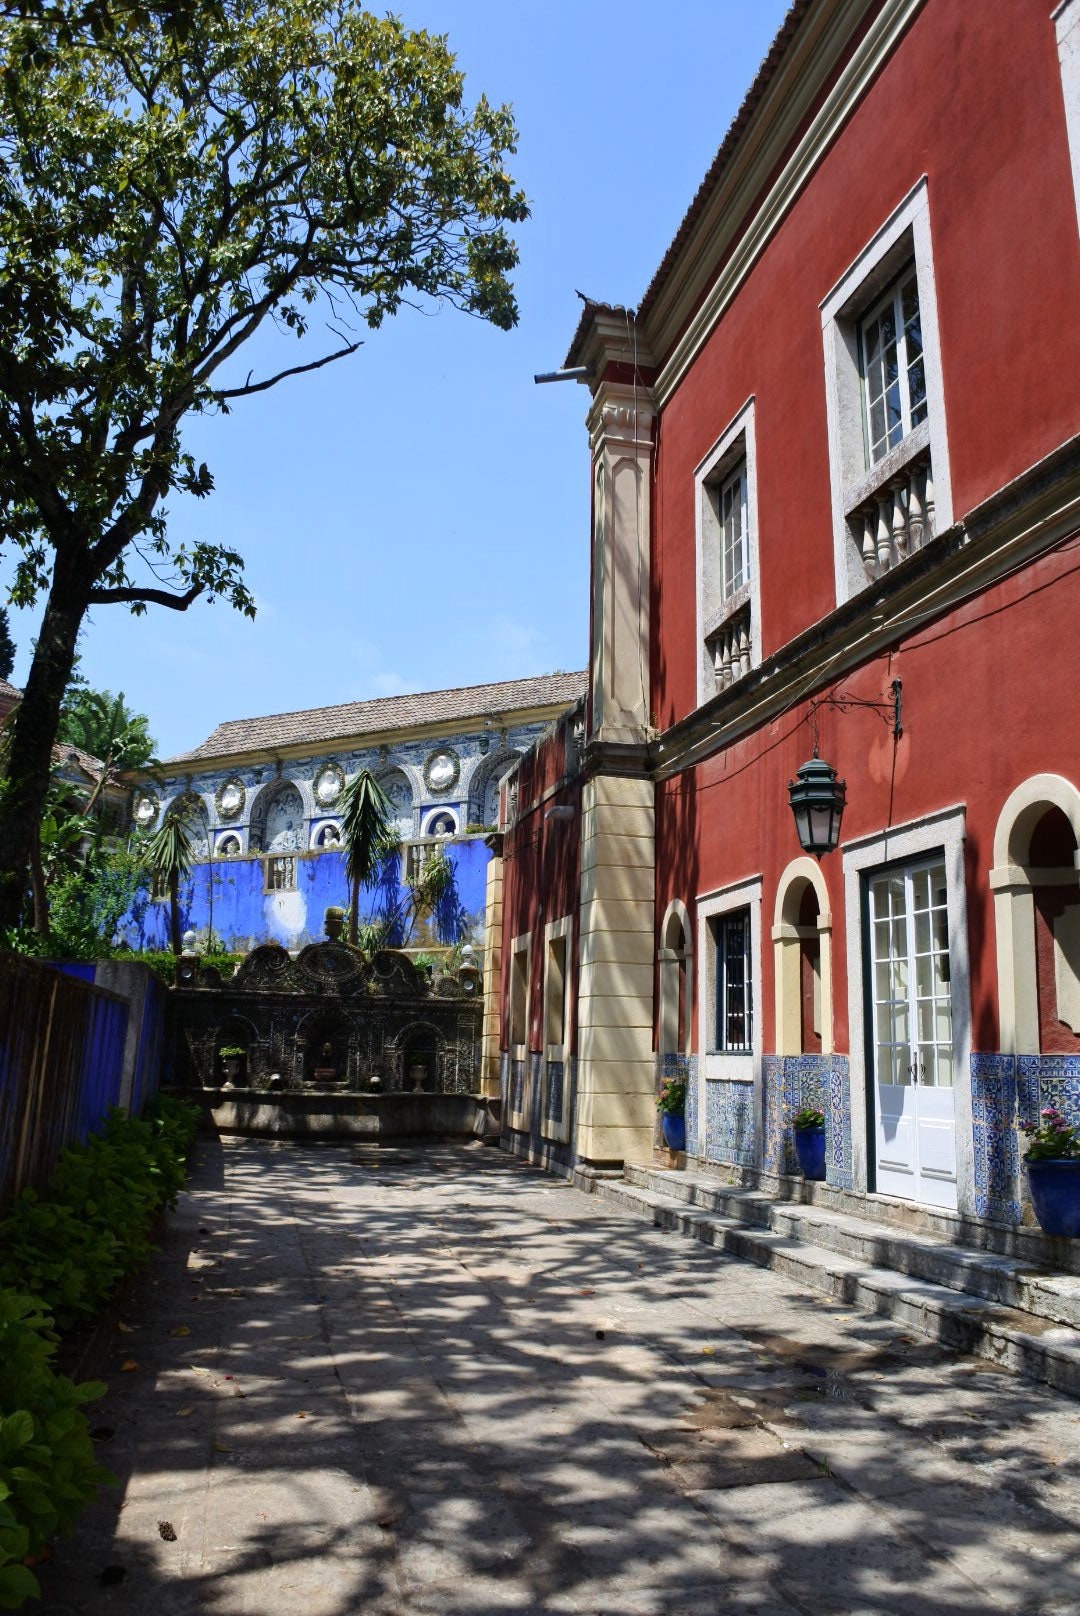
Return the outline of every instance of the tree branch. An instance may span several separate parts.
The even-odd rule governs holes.
[[[205,584],[201,582],[191,585],[183,595],[176,595],[168,591],[149,588],[125,587],[92,589],[89,593],[88,600],[91,605],[119,603],[140,603],[161,605],[179,611],[185,611],[194,600],[204,592]]]
[[[272,377],[258,383],[247,382],[243,386],[229,389],[215,390],[213,397],[218,401],[239,397],[245,397],[269,389],[285,378],[314,371],[354,353],[364,344],[361,340],[344,347],[313,362],[284,370]]]

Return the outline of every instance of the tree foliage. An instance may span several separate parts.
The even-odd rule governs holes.
[[[139,6],[107,13],[104,26],[58,32],[34,18],[0,16],[0,543],[14,560],[11,599],[22,606],[47,598],[0,803],[0,924],[14,912],[80,625],[89,609],[106,604],[184,608],[202,594],[254,615],[238,552],[210,536],[173,544],[164,501],[176,493],[206,498],[214,477],[183,445],[183,422],[357,351],[364,328],[376,328],[405,303],[442,299],[507,329],[517,317],[509,276],[517,254],[505,227],[528,212],[504,165],[516,139],[511,113],[481,99],[470,112],[447,41],[330,0],[224,0],[187,7],[182,22]],[[301,338],[324,332],[315,355],[257,376],[240,365],[241,349],[268,322]]]
[[[349,915],[349,942],[355,945],[358,940],[358,907],[360,886],[373,884],[377,877],[382,860],[398,848],[398,835],[393,816],[393,806],[370,771],[362,768],[348,785],[343,799],[341,829],[350,894]]]
[[[127,770],[143,768],[154,760],[155,742],[148,732],[149,720],[146,715],[132,712],[126,705],[123,691],[117,697],[107,691],[97,691],[83,683],[70,689],[61,712],[57,739],[79,748],[102,761],[110,775]]]
[[[13,669],[16,647],[10,632],[8,614],[5,607],[0,606],[0,680],[9,680]]]

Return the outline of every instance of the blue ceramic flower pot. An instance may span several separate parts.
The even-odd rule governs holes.
[[[664,1112],[662,1116],[662,1130],[664,1141],[667,1147],[674,1151],[684,1151],[686,1142],[685,1119],[683,1115]]]
[[[1080,1160],[1060,1158],[1026,1162],[1030,1195],[1037,1220],[1044,1232],[1051,1235],[1080,1236]]]
[[[795,1129],[795,1144],[799,1167],[807,1180],[824,1181],[826,1176],[825,1155],[825,1128]]]

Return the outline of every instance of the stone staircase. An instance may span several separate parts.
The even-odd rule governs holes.
[[[1035,1263],[1023,1246],[1049,1244],[1035,1232],[1015,1240],[1016,1251],[999,1252],[957,1242],[958,1220],[939,1215],[897,1226],[892,1205],[860,1200],[857,1208],[786,1199],[726,1182],[711,1173],[628,1165],[621,1177],[596,1177],[592,1191],[606,1202],[650,1219],[655,1225],[687,1236],[864,1310],[880,1314],[949,1347],[983,1358],[1080,1396],[1080,1275]]]

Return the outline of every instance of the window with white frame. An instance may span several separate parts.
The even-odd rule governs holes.
[[[294,856],[277,855],[269,857],[265,860],[265,881],[264,890],[268,892],[295,891],[297,887],[296,871],[297,861]]]
[[[572,924],[570,916],[545,926],[543,992],[544,1054],[542,1131],[546,1137],[564,1141],[568,1138],[570,1075],[568,1069],[570,1009],[570,972],[568,966]]]
[[[745,676],[760,659],[760,604],[757,578],[754,405],[752,398],[732,421],[699,466],[695,475],[697,514],[697,572],[699,667],[698,688],[699,703],[707,700]]]
[[[746,906],[716,917],[709,922],[714,954],[714,992],[711,1048],[715,1053],[750,1054],[753,1047],[753,1016],[750,909]]]
[[[756,876],[696,897],[697,925],[696,943],[697,979],[695,991],[698,1048],[702,1053],[703,1077],[707,1081],[753,1082],[761,1051],[761,962],[760,953],[762,884]]]
[[[875,235],[821,305],[833,507],[834,565],[838,602],[848,598],[925,545],[952,522],[948,445],[945,419],[927,181],[923,177]]]
[[[531,1106],[528,1047],[530,959],[530,936],[526,934],[515,939],[511,945],[508,1041],[509,1066],[507,1100],[508,1122],[511,1127],[518,1130],[527,1128]]]
[[[1062,0],[1053,13],[1058,50],[1066,117],[1066,125],[1072,171],[1074,195],[1078,221],[1080,223],[1080,0]]]
[[[926,381],[920,317],[918,280],[914,264],[909,265],[862,322],[861,335],[865,422],[868,464],[876,465],[927,417]]]

